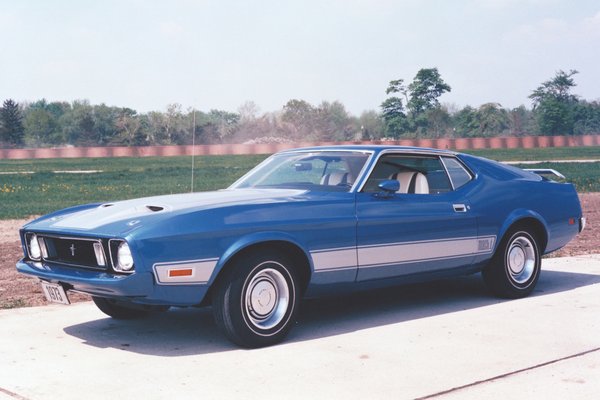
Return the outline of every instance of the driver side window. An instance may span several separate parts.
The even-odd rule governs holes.
[[[372,193],[381,191],[378,186],[382,181],[389,180],[398,180],[400,188],[397,193],[420,194],[437,194],[452,191],[452,187],[447,175],[446,171],[439,158],[435,156],[417,155],[408,155],[386,154],[381,156],[368,179],[362,191]]]

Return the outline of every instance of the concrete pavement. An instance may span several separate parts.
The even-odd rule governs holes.
[[[600,255],[583,257],[545,259],[539,284],[532,297],[509,301],[493,298],[486,292],[479,275],[377,292],[304,302],[298,324],[283,344],[265,349],[243,350],[231,345],[216,329],[209,309],[174,310],[137,321],[116,321],[106,317],[89,302],[68,306],[51,306],[0,311],[0,399],[103,399],[107,398],[248,399],[411,399],[415,398],[468,399],[526,398],[533,399],[600,399]]]

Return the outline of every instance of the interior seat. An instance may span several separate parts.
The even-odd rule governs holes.
[[[321,179],[320,185],[324,185],[333,186],[347,184],[348,182],[348,174],[340,171],[336,171],[329,173],[325,174]]]
[[[405,171],[407,172],[398,172],[391,175],[389,179],[394,179],[398,181],[400,185],[400,189],[396,193],[424,194],[429,194],[429,185],[427,179],[425,175],[419,172]]]

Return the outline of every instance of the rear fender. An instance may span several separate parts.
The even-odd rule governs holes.
[[[525,219],[533,219],[537,221],[543,228],[545,236],[545,240],[547,241],[549,230],[548,224],[542,216],[538,213],[534,211],[525,209],[516,209],[506,218],[500,229],[498,233],[498,239],[496,240],[494,252],[496,251],[502,239],[512,226],[521,221]],[[544,249],[539,249],[543,253]]]

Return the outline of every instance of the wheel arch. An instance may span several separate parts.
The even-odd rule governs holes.
[[[548,241],[548,228],[546,223],[540,215],[532,211],[522,210],[513,213],[506,221],[503,225],[499,235],[499,239],[496,244],[496,251],[497,251],[501,242],[505,237],[507,233],[517,228],[526,229],[535,236],[539,248],[540,254],[544,254]]]
[[[274,250],[281,253],[290,258],[296,267],[300,282],[301,294],[305,291],[309,283],[313,268],[312,260],[308,253],[301,245],[291,238],[271,235],[261,235],[261,236],[239,241],[228,249],[220,259],[216,267],[216,273],[206,298],[210,300],[212,293],[212,289],[218,285],[220,280],[225,278],[231,266],[235,261],[252,253],[270,251]]]

